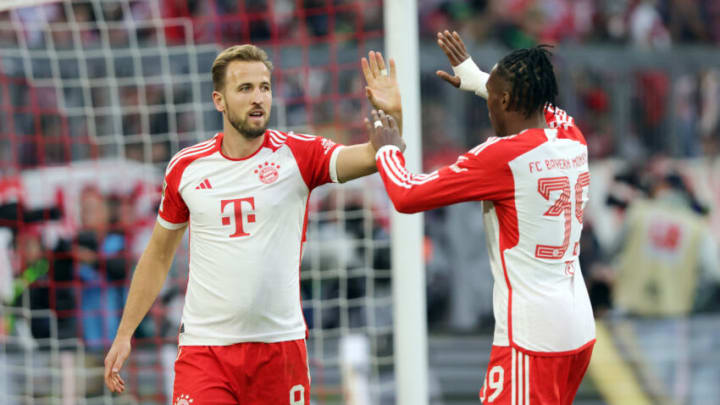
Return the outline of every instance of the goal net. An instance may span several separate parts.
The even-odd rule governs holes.
[[[163,170],[171,156],[182,148],[208,138],[221,129],[221,117],[212,107],[210,65],[219,51],[232,44],[251,42],[267,50],[276,68],[273,74],[274,101],[270,127],[325,136],[345,144],[365,141],[362,118],[368,110],[358,61],[369,49],[382,49],[382,5],[380,0],[270,0],[266,1],[80,0],[49,1],[13,0],[0,6],[0,401],[4,404],[167,404],[176,400],[170,397],[177,333],[187,278],[187,241],[182,244],[161,295],[137,331],[133,353],[125,368],[128,393],[112,396],[102,384],[102,362],[118,324],[134,266],[147,241],[155,219]],[[377,175],[347,184],[323,187],[313,192],[301,278],[303,310],[310,331],[308,343],[314,403],[391,404],[393,388],[389,205]]]

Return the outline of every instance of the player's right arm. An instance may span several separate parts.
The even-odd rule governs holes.
[[[151,238],[136,267],[132,280],[127,300],[115,339],[105,359],[104,372],[105,383],[112,392],[123,392],[125,387],[119,372],[131,352],[131,337],[157,297],[166,279],[176,251],[182,239],[186,226],[176,229],[167,229],[156,222]]]

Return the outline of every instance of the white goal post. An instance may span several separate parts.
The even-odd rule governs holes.
[[[392,210],[392,228],[391,226],[394,347],[397,405],[428,405],[428,369],[425,272],[423,260],[423,214],[404,215]],[[412,171],[419,171],[422,167],[422,151],[419,64],[419,50],[417,0],[384,0],[385,46],[388,56],[396,59],[403,104],[403,134],[408,146],[405,155],[408,168]]]

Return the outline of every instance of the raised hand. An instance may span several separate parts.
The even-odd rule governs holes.
[[[131,349],[131,344],[129,339],[125,340],[116,338],[111,347],[104,361],[104,378],[106,386],[113,392],[122,393],[125,388],[125,383],[119,373],[125,361],[129,356]]]
[[[437,32],[437,42],[448,58],[451,66],[455,67],[470,57],[461,38],[458,33],[454,31],[451,34],[447,29],[443,32]],[[436,73],[439,77],[451,84],[458,89],[461,83],[460,77],[453,75],[439,69]]]
[[[388,145],[394,145],[400,148],[401,151],[405,151],[406,145],[400,133],[397,123],[392,116],[386,114],[381,110],[372,110],[371,112],[372,122],[365,117],[365,125],[370,135],[370,141],[374,149],[377,151],[383,146]]]
[[[402,110],[401,97],[396,74],[396,65],[393,59],[389,59],[389,71],[387,70],[384,58],[380,52],[370,51],[367,58],[363,57],[361,61],[362,70],[367,84],[366,88],[366,94],[370,102],[375,109],[380,110],[392,115],[400,127],[402,116]]]

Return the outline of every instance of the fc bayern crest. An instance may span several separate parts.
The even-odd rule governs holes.
[[[260,181],[266,184],[269,184],[275,182],[279,176],[278,170],[280,166],[274,163],[270,163],[266,161],[264,164],[260,164],[254,171],[254,173],[258,174]]]

